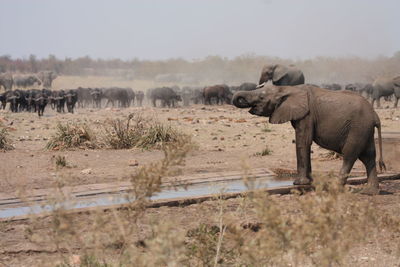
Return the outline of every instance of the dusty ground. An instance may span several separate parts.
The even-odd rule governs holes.
[[[198,149],[188,155],[183,173],[188,175],[192,174],[263,167],[273,168],[295,169],[296,165],[294,138],[294,132],[290,124],[269,125],[266,118],[252,116],[245,110],[241,110],[227,105],[219,106],[192,105],[194,106],[168,109],[145,107],[133,107],[125,109],[108,108],[99,110],[93,109],[77,109],[75,114],[58,114],[47,107],[44,117],[38,119],[37,114],[21,113],[15,114],[0,110],[0,118],[11,130],[11,137],[16,150],[0,153],[0,193],[8,193],[20,190],[51,188],[55,186],[55,177],[63,177],[67,185],[78,185],[126,180],[137,170],[138,166],[129,166],[134,159],[139,163],[139,167],[163,157],[162,152],[156,150],[144,151],[139,149],[121,150],[108,149],[55,151],[46,150],[45,146],[55,130],[55,125],[59,122],[85,122],[90,126],[100,130],[106,118],[121,118],[133,113],[153,117],[159,121],[171,125],[192,136],[192,140],[198,145]],[[0,231],[0,264],[7,266],[41,266],[40,261],[51,262],[50,266],[61,258],[52,243],[32,242],[26,236],[27,229],[31,227],[29,221],[2,224]],[[164,208],[147,210],[145,215],[156,219],[173,217],[175,222],[184,229],[189,229],[201,221],[213,223],[214,217],[206,214],[216,213],[217,207],[213,201],[181,208]],[[376,240],[362,248],[354,248],[354,255],[347,259],[348,264],[359,266],[398,266],[399,261],[382,247],[389,246],[386,242],[398,242],[398,236],[387,240],[383,234],[382,240]],[[384,184],[394,194],[372,197],[359,196],[359,201],[375,201],[378,207],[387,210],[398,210],[400,201],[400,185],[396,182],[388,182]],[[339,172],[341,160],[326,160],[327,151],[313,145],[312,163],[314,172],[323,171]],[[400,109],[379,109],[383,132],[400,132]],[[35,227],[39,236],[46,236],[51,219],[40,219],[40,227]],[[65,156],[69,167],[59,170],[55,167],[54,158],[58,155]],[[240,204],[240,200],[228,200],[227,204],[233,212]],[[362,164],[358,161],[352,171],[359,173],[364,171]],[[267,147],[271,150],[270,155],[262,156],[255,155]],[[389,171],[400,171],[399,166],[387,164]],[[289,207],[293,197],[284,196],[285,201]],[[78,215],[77,220],[85,221],[87,215]],[[141,228],[146,229],[146,220],[142,220]],[[79,247],[73,249],[79,254]],[[400,151],[390,151],[399,155]]]

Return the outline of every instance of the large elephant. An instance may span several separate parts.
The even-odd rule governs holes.
[[[31,74],[26,74],[28,75],[15,75],[13,78],[14,82],[14,86],[26,88],[32,86],[36,84],[39,86],[42,84],[40,79],[35,75]]]
[[[13,77],[11,73],[4,73],[0,74],[0,90],[2,86],[5,90],[7,91],[12,89],[13,83]]]
[[[372,105],[373,107],[376,100],[377,104],[377,108],[380,108],[380,99],[383,95],[385,97],[393,95],[395,96],[394,108],[397,108],[399,97],[400,99],[400,76],[399,76],[392,78],[382,77],[375,80],[372,86]]]
[[[291,65],[287,66],[279,64],[270,64],[264,66],[262,70],[259,82],[259,89],[265,83],[271,80],[274,85],[295,85],[304,84],[305,80],[304,75],[302,71],[296,67]]]
[[[57,74],[55,72],[51,71],[42,71],[38,73],[37,76],[42,82],[44,87],[47,88],[51,88],[53,80],[57,78]]]
[[[248,111],[254,115],[269,117],[269,122],[273,124],[280,124],[290,121],[295,131],[298,178],[293,183],[297,185],[310,184],[312,180],[310,155],[311,151],[311,145],[313,141],[322,147],[343,154],[343,163],[340,172],[341,183],[344,184],[356,160],[360,159],[365,166],[368,178],[367,187],[363,189],[364,193],[371,194],[377,194],[379,190],[375,159],[376,155],[374,136],[374,128],[377,127],[380,153],[379,165],[383,170],[385,166],[382,157],[382,147],[380,119],[367,100],[358,94],[347,91],[332,91],[308,85],[300,85],[296,86],[269,86],[253,91],[236,93],[233,98],[233,104],[240,108],[252,108]]]
[[[212,100],[212,99],[216,99],[216,103],[219,104],[223,104],[224,102],[227,104],[231,104],[232,97],[233,95],[228,86],[224,84],[219,84],[221,85],[217,85],[206,87],[203,90],[204,103],[210,105]]]
[[[172,88],[168,87],[160,87],[162,88],[157,88],[151,89],[150,93],[150,97],[153,107],[156,107],[156,101],[159,100],[161,101],[161,106],[164,107],[166,106],[171,107],[175,107],[177,102],[182,100],[181,96],[176,93]]]

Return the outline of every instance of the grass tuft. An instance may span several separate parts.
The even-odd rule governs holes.
[[[104,140],[106,145],[114,149],[128,149],[136,147],[144,149],[150,149],[154,148],[159,149],[168,144],[175,143],[181,143],[184,141],[190,142],[189,137],[188,136],[177,131],[176,129],[169,125],[165,125],[147,118],[146,120],[140,115],[136,115],[130,114],[126,120],[118,119],[108,120],[105,129]]]
[[[46,146],[47,149],[54,150],[61,150],[75,148],[88,149],[92,149],[97,147],[96,142],[96,138],[87,124],[71,123],[64,124],[58,123],[56,127],[56,132],[50,139]]]
[[[1,151],[5,151],[14,149],[13,145],[11,144],[11,140],[9,137],[9,132],[7,128],[0,124],[0,149]]]

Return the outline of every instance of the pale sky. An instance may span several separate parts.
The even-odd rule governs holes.
[[[37,0],[0,0],[0,55],[10,55],[14,58],[28,57],[31,53],[40,58],[53,54],[59,58],[88,56],[102,59],[118,58],[126,60],[135,58],[152,60],[173,58],[200,59],[210,55],[218,55],[230,58],[246,54],[252,54],[297,59],[304,59],[319,56],[356,56],[373,58],[381,55],[390,56],[400,49],[400,0],[208,0]]]

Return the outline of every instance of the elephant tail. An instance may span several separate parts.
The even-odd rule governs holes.
[[[379,160],[378,162],[380,171],[386,171],[386,166],[383,160],[382,143],[381,126],[381,124],[378,116],[375,112],[375,115],[377,119],[376,126],[378,130],[378,136],[379,154]]]

